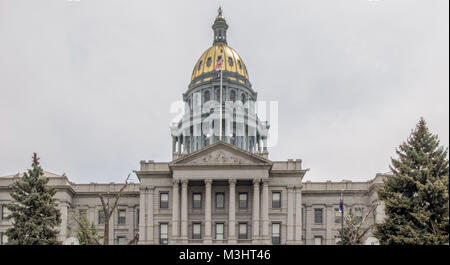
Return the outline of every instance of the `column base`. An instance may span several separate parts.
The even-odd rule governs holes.
[[[210,236],[208,237],[205,236],[203,242],[203,244],[208,245],[212,245],[212,238]]]
[[[235,238],[231,238],[229,239],[228,239],[227,243],[230,244],[237,244],[237,240]]]

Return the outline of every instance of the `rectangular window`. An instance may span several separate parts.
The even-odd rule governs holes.
[[[272,226],[272,243],[275,244],[280,244],[280,223],[273,223]]]
[[[193,223],[192,232],[192,239],[201,239],[201,223]]]
[[[335,223],[341,223],[342,219],[342,216],[340,210],[339,212],[339,208],[334,208],[335,218]]]
[[[1,205],[0,206],[0,220],[3,220],[4,219],[3,212],[3,207],[5,206]]]
[[[363,213],[362,208],[355,208],[355,221],[358,223],[362,221],[363,215],[362,217]]]
[[[202,206],[202,194],[200,193],[193,193],[193,208],[201,208]]]
[[[317,224],[322,224],[323,214],[323,213],[322,209],[316,209],[318,208],[314,209],[314,223]]]
[[[124,209],[120,209],[118,212],[118,224],[121,225],[126,223],[126,210]]]
[[[103,210],[99,210],[98,213],[98,222],[99,226],[100,224],[104,224],[105,222],[105,214]]]
[[[272,208],[281,208],[281,192],[273,192],[272,195]]]
[[[140,216],[140,209],[139,208],[135,211],[137,211],[137,223],[139,226]]]
[[[322,245],[322,236],[314,236],[314,245]]]
[[[248,194],[246,193],[239,193],[239,208],[244,209],[246,209],[248,206]]]
[[[168,208],[169,206],[169,194],[166,192],[162,193],[160,193],[160,208]]]
[[[342,239],[338,236],[335,236],[335,244],[338,245],[341,240]]]
[[[224,224],[222,223],[216,223],[216,240],[224,240]]]
[[[3,234],[4,233],[0,232],[0,245],[3,245]],[[0,206],[1,208],[1,204]]]
[[[216,208],[221,209],[225,208],[224,207],[224,200],[225,202],[224,196],[225,198],[224,193],[216,193]]]
[[[247,223],[239,223],[238,232],[238,238],[241,239],[247,239]]]
[[[163,245],[167,245],[168,243],[168,224],[166,223],[161,223],[160,226],[160,244]]]
[[[116,240],[116,244],[120,245],[124,245],[125,243],[126,237],[124,236],[117,236]]]
[[[83,209],[81,209],[80,208],[79,213],[80,218],[88,219],[87,218],[87,210]]]

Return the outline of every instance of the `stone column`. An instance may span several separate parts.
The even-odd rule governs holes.
[[[179,214],[180,209],[179,182],[178,178],[173,180],[172,199],[172,243],[176,243],[180,235],[179,233],[180,223],[180,212]]]
[[[260,206],[260,184],[261,180],[259,179],[253,179],[253,201],[252,220],[253,224],[252,226],[252,230],[253,234],[252,241],[254,243],[259,243],[260,222],[259,220],[260,212],[259,214]]]
[[[139,238],[138,244],[146,244],[147,238],[146,230],[146,226],[147,220],[146,222],[147,216],[147,195],[144,187],[140,187],[140,202],[139,206],[140,211],[139,216],[139,234],[140,240]]]
[[[325,218],[326,232],[325,243],[326,245],[330,245],[334,244],[334,238],[332,230],[334,226],[334,215],[333,206],[331,205],[326,205],[325,212]]]
[[[269,223],[268,204],[268,199],[269,201],[268,194],[268,179],[264,179],[263,182],[262,202],[262,215],[261,217],[263,226],[262,227],[262,235],[264,243],[270,243],[269,230]]]
[[[313,212],[312,205],[306,205],[305,211],[306,217],[306,238],[305,243],[308,245],[312,245],[314,244],[312,236],[312,230],[313,216]]]
[[[172,136],[172,153],[175,153],[176,149],[176,137],[174,136]]]
[[[228,241],[229,244],[235,244],[236,242],[235,225],[236,220],[235,219],[235,197],[236,179],[229,179],[229,213],[228,232],[229,232]]]
[[[68,211],[68,203],[64,202],[59,202],[59,208],[61,215],[61,221],[59,229],[59,240],[63,242],[63,244],[66,239],[67,235]]]
[[[147,207],[147,224],[146,222],[147,228],[146,226],[147,234],[147,244],[153,244],[155,243],[154,238],[154,224],[153,215],[154,187],[150,186],[146,188],[147,190],[147,202],[148,200]]]
[[[290,184],[287,188],[288,198],[287,203],[288,205],[287,210],[287,244],[292,244],[294,239],[294,232],[295,234],[294,227],[294,223],[295,203],[295,193],[294,186]]]
[[[181,204],[181,237],[182,243],[188,243],[188,195],[187,197],[188,191],[188,180],[182,180]]]
[[[177,153],[180,154],[181,154],[181,137],[179,136],[177,136]]]
[[[205,230],[204,243],[207,244],[212,244],[211,225],[211,196],[212,180],[210,179],[206,179],[205,182]]]
[[[303,230],[302,227],[302,184],[295,186],[296,203],[295,204],[295,243],[298,244],[302,244],[302,240],[301,239]]]

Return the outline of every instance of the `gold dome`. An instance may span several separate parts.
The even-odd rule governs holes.
[[[222,55],[223,60],[222,67],[223,71],[233,72],[238,74],[244,77],[248,80],[248,75],[246,67],[243,61],[234,49],[223,43],[215,44],[204,52],[196,63],[192,74],[191,81],[202,74],[215,71],[215,68],[219,55]]]

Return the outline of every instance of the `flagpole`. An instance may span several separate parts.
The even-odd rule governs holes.
[[[222,63],[220,66],[220,127],[219,140],[222,141],[222,77],[223,73],[222,68]]]
[[[342,204],[341,219],[341,235],[344,235],[344,212],[343,197],[343,191],[341,191],[341,198]],[[343,240],[342,237],[341,240]]]

